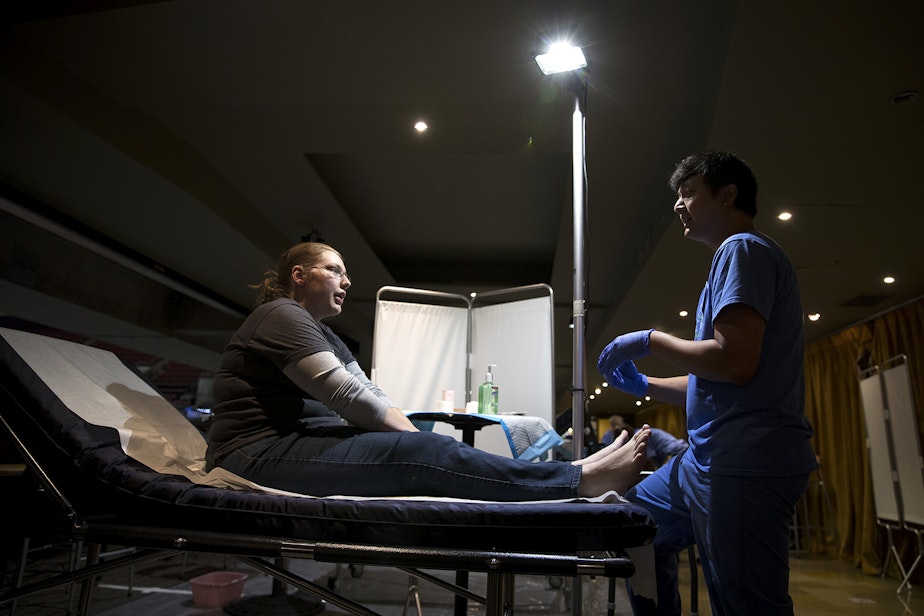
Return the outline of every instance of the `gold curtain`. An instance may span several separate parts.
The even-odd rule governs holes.
[[[877,530],[865,437],[865,427],[859,391],[858,364],[862,349],[869,343],[868,331],[861,325],[810,344],[806,351],[806,414],[814,429],[813,446],[822,468],[813,481],[822,481],[834,511],[835,539],[826,532],[823,541],[806,536],[811,552],[829,554],[854,563],[868,573],[877,572],[879,567],[876,546]],[[809,520],[823,519],[828,524],[831,514],[823,509],[825,504],[808,492]]]
[[[677,437],[687,439],[685,411],[682,408],[665,404],[659,404],[649,408],[647,408],[636,413],[634,419],[636,427],[640,427],[646,423],[652,427],[660,428]]]

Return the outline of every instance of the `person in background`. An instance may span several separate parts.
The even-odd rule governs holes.
[[[670,177],[669,186],[676,195],[674,207],[687,238],[703,243],[712,253],[712,263],[698,304],[694,340],[686,340],[652,329],[628,333],[615,338],[601,353],[597,367],[610,384],[626,392],[685,407],[689,448],[632,488],[626,498],[650,510],[658,526],[655,542],[658,604],[629,592],[636,614],[681,614],[677,582],[677,553],[696,542],[714,615],[792,615],[794,606],[788,592],[789,531],[794,509],[817,465],[810,442],[812,429],[804,414],[803,337],[802,308],[795,270],[779,245],[755,228],[757,182],[748,164],[728,152],[707,152],[683,158]],[[682,375],[666,378],[648,377],[637,370],[634,360],[651,354],[675,366]]]
[[[681,454],[689,447],[686,440],[678,438],[663,429],[651,427],[651,435],[646,448],[646,454],[647,462],[644,470],[653,470],[665,464],[671,457]],[[633,434],[637,431],[619,415],[615,415],[610,418],[611,428],[604,436],[601,442],[608,444],[614,441],[617,436],[612,436],[607,440],[608,435],[618,435],[625,431],[629,434]]]
[[[600,444],[604,446],[611,444],[619,433],[617,427],[624,425],[625,421],[621,415],[614,415],[609,418],[610,428],[604,433],[600,440]]]
[[[227,344],[213,383],[213,419],[208,432],[207,467],[221,467],[263,486],[309,495],[394,496],[440,496],[501,501],[561,499],[599,496],[613,490],[623,492],[640,474],[650,433],[646,429],[635,435],[621,434],[614,444],[580,460],[534,463],[490,454],[433,432],[420,432],[386,394],[370,382],[344,343],[323,321],[341,313],[351,282],[341,254],[326,244],[305,241],[282,254],[276,269],[268,272],[259,287],[259,304]]]

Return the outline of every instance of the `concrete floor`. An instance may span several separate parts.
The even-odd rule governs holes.
[[[252,600],[272,594],[272,579],[230,557],[192,553],[136,566],[135,571],[121,571],[108,574],[97,580],[90,613],[94,616],[207,616],[226,613],[220,608],[199,608],[194,605],[190,580],[207,572],[229,570],[248,573],[242,597]],[[897,593],[898,580],[864,575],[848,565],[836,561],[793,556],[792,560],[791,591],[797,614],[804,616],[840,615],[844,614],[924,616],[924,588]],[[343,566],[338,576],[335,565],[301,560],[290,560],[290,569],[326,588],[332,584],[339,593],[381,615],[416,614],[417,608],[409,589],[413,581],[407,573],[394,569],[368,566],[352,571]],[[571,581],[537,576],[516,576],[516,613],[571,614],[569,595]],[[12,613],[10,604],[0,606],[0,614],[14,613],[19,616],[49,616],[75,613],[78,591],[60,588],[19,599]],[[69,546],[43,546],[30,553],[26,582],[63,570],[71,553]],[[428,616],[447,616],[453,613],[453,596],[447,591],[426,581],[417,581],[423,615]],[[582,582],[583,615],[606,615],[609,585],[607,580],[584,578]],[[245,613],[258,613],[262,616],[285,616],[305,613],[297,608],[266,605],[248,612],[246,604],[238,604]],[[631,614],[621,580],[617,581],[613,605],[615,614]],[[681,566],[681,581],[686,613],[690,613],[689,566]],[[708,598],[700,576],[698,615],[709,616]],[[476,573],[471,575],[469,587],[477,593],[484,594],[486,577]],[[469,602],[468,615],[484,614],[484,605]],[[451,582],[452,572],[428,571],[438,577]],[[341,608],[326,604],[323,613],[342,614]],[[4,589],[10,578],[9,567],[4,578]]]

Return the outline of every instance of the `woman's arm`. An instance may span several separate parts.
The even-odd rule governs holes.
[[[381,399],[345,368],[333,353],[325,351],[312,354],[286,366],[283,370],[284,374],[304,391],[355,425],[364,429],[375,431],[418,431],[401,410]]]
[[[410,431],[415,432],[419,431],[418,429],[398,407],[388,407],[386,414],[382,421],[381,426],[376,430],[381,431]]]
[[[368,389],[379,398],[385,402],[389,406],[397,406],[382,390],[369,379],[356,360],[346,363],[345,368],[355,377]]]

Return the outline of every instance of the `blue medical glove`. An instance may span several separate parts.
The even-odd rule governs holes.
[[[634,362],[630,360],[622,364],[610,373],[605,373],[604,375],[608,383],[614,387],[620,390],[638,397],[643,397],[647,393],[649,384],[647,376],[639,372]]]
[[[650,353],[649,348],[650,334],[655,330],[649,329],[628,333],[617,337],[607,345],[599,357],[597,365],[598,370],[605,376],[611,374],[623,364],[628,361],[643,357]]]

